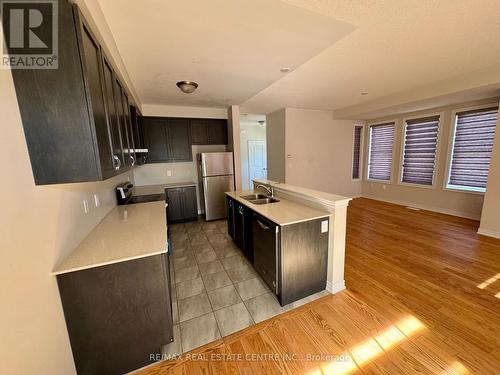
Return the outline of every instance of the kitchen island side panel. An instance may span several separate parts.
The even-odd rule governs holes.
[[[323,290],[326,288],[328,257],[328,231],[324,232],[321,229],[328,228],[328,218],[317,219],[284,226],[280,227],[281,233],[281,245],[280,274],[281,284],[279,297],[282,306]],[[326,221],[327,223],[322,225]]]

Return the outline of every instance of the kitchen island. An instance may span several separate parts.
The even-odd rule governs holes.
[[[284,306],[316,293],[323,291],[326,287],[327,271],[329,216],[328,212],[306,206],[285,198],[270,197],[251,191],[226,192],[228,215],[228,233],[277,298],[280,304]]]
[[[227,192],[227,197],[238,203],[237,209],[233,209],[235,221],[233,227],[234,242],[251,258],[256,246],[252,243],[254,235],[249,235],[255,226],[249,224],[253,215],[245,215],[246,210],[242,209],[243,215],[237,216],[241,206],[250,209],[250,211],[285,229],[288,225],[317,220],[321,226],[321,236],[326,234],[327,249],[325,257],[322,251],[315,251],[313,257],[321,257],[321,264],[325,262],[326,274],[326,289],[332,294],[345,289],[344,273],[347,207],[351,198],[268,180],[254,180],[254,187],[254,191]],[[262,204],[256,204],[247,198],[255,194],[270,195],[264,188],[255,189],[259,185],[263,185],[274,192],[273,196],[278,202]],[[302,248],[307,248],[311,240],[319,236],[308,233],[311,237],[306,242],[302,241]],[[279,268],[276,273],[280,278],[279,272],[285,272],[278,256],[277,259]],[[302,269],[296,268],[294,272],[301,272],[306,271],[306,266]],[[308,265],[308,260],[304,257],[301,264]],[[319,270],[323,271],[323,264],[319,268],[319,263],[315,263]],[[302,236],[297,234],[296,241],[300,241]],[[234,230],[240,227],[242,228],[237,234]],[[305,250],[301,250],[297,256],[303,254]],[[311,230],[318,231],[313,225]],[[228,207],[228,216],[232,208]],[[307,271],[313,272],[312,266]],[[238,234],[242,232],[242,239]],[[231,233],[231,225],[228,229]],[[239,217],[243,218],[240,223]]]

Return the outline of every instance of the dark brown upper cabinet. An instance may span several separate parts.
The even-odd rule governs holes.
[[[149,150],[147,156],[147,162],[155,163],[162,162],[179,162],[192,161],[192,156],[189,127],[189,120],[180,118],[141,117],[141,127],[143,134],[144,142],[144,146]]]
[[[167,120],[167,136],[169,144],[169,161],[192,161],[192,155],[190,139],[189,128],[189,120],[181,118],[172,118]]]
[[[228,143],[227,128],[227,121],[222,119],[190,119],[190,127],[191,141],[193,145],[224,145]]]
[[[135,148],[138,152],[136,150],[136,163],[139,165],[145,164],[146,160],[147,154],[142,151],[146,148],[144,142],[142,128],[140,124],[140,120],[141,114],[139,110],[134,106],[130,104],[130,111],[131,125],[132,129],[131,132]]]
[[[109,62],[103,58],[100,45],[76,5],[64,0],[58,0],[58,69],[17,69],[11,70],[13,77],[35,182],[37,185],[95,181],[104,180],[127,170],[133,163],[130,150],[126,126],[127,113],[124,109],[126,98],[123,85],[118,81]],[[120,95],[120,104],[116,99]]]
[[[167,131],[166,123],[165,119],[149,117],[141,117],[141,124],[145,146],[148,150],[147,161],[149,163],[168,162]]]
[[[105,100],[107,111],[108,123],[111,136],[111,142],[113,150],[113,158],[116,170],[120,170],[122,166],[125,166],[125,159],[124,152],[125,144],[122,137],[122,132],[118,116],[118,111],[115,99],[114,88],[115,77],[114,75],[113,68],[104,54],[102,53]]]

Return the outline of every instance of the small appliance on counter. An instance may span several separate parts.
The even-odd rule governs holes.
[[[152,194],[142,195],[134,195],[134,185],[130,182],[125,182],[116,186],[115,191],[116,189],[117,204],[122,205],[147,202],[164,201],[165,199],[165,194],[163,193]]]
[[[223,219],[227,217],[227,213],[225,199],[225,192],[234,191],[235,189],[233,162],[233,152],[211,152],[209,153],[202,153],[197,155],[198,164],[199,184],[201,192],[200,196],[201,204],[205,212],[205,218],[207,221],[212,220]]]
[[[117,204],[120,205],[124,205],[130,203],[133,193],[133,187],[134,185],[130,182],[125,182],[116,186],[115,191],[116,189]]]

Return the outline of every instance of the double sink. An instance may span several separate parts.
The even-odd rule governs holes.
[[[274,203],[279,202],[279,200],[273,197],[270,197],[264,194],[255,193],[255,194],[246,195],[240,197],[254,204],[259,205]]]

